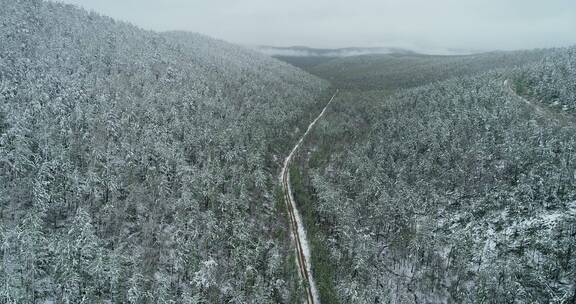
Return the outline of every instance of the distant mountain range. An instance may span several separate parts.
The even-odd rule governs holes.
[[[438,50],[440,49],[412,49],[396,47],[352,47],[331,49],[315,48],[300,46],[285,47],[263,46],[256,46],[256,50],[270,56],[310,57],[344,57],[365,55],[378,54],[416,54],[439,55],[463,55],[477,53],[477,51],[466,50],[448,49]]]

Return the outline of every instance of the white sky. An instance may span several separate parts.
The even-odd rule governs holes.
[[[576,0],[58,0],[63,2],[76,4],[112,17],[132,23],[144,28],[160,31],[169,30],[184,30],[197,32],[236,43],[247,45],[263,45],[286,46],[301,45],[314,47],[391,46],[425,48],[449,48],[486,50],[493,49],[515,49],[576,45]]]

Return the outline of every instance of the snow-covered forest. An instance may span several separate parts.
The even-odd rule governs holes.
[[[305,126],[325,104],[322,95],[328,83],[288,65],[240,47],[194,34],[182,33],[155,33],[66,5],[34,0],[0,0],[0,303],[101,303],[107,301],[118,303],[258,303],[288,302],[297,292],[295,270],[284,217],[279,211],[274,194],[281,158],[287,154],[298,134],[293,126]]]
[[[194,33],[149,31],[70,5],[39,0],[0,0],[0,303],[302,303],[310,286],[315,290],[307,301],[316,304],[316,289],[321,303],[576,303],[576,47],[450,56],[421,55],[412,52],[344,57],[282,57],[283,62],[243,47]],[[296,254],[310,262],[298,266]]]
[[[418,88],[395,90],[389,85],[373,91],[351,90],[341,94],[308,143],[309,153],[301,154],[300,172],[308,198],[307,212],[317,218],[320,227],[314,236],[325,252],[316,264],[331,268],[329,281],[333,281],[334,298],[343,303],[570,303],[576,299],[576,146],[576,120],[565,119],[574,102],[575,64],[575,48],[540,51],[541,59],[534,61],[534,53],[518,53],[511,67],[429,84]],[[524,87],[511,92],[506,83],[508,79]],[[469,57],[466,70],[475,70],[476,59]],[[440,65],[426,64],[417,68],[428,68]],[[528,64],[518,67],[515,63],[523,60]],[[434,74],[433,69],[423,74]],[[394,83],[384,78],[383,83]]]

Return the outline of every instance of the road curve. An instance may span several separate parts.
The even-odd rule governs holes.
[[[546,106],[539,102],[534,102],[524,97],[519,95],[514,88],[511,79],[506,79],[503,84],[506,90],[510,95],[523,102],[534,109],[535,112],[540,116],[551,120],[562,125],[572,125],[576,123],[576,119],[572,116],[568,114],[561,111],[557,111],[550,108]]]
[[[505,89],[507,90],[509,94],[520,100],[530,106],[535,108],[535,110],[538,114],[543,115],[544,113],[542,109],[538,106],[529,101],[525,98],[519,95],[516,91],[512,86],[512,81],[508,79],[507,78],[504,82]]]
[[[313,120],[306,131],[294,147],[286,158],[283,165],[280,177],[283,189],[284,199],[288,213],[291,235],[295,245],[297,265],[299,269],[299,275],[304,281],[306,292],[306,300],[308,304],[320,304],[319,296],[316,287],[311,267],[311,254],[302,220],[296,204],[291,190],[290,181],[289,166],[293,159],[295,153],[319,119],[324,115],[326,110],[338,93],[338,89],[318,116]]]

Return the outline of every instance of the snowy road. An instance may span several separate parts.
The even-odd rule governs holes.
[[[534,107],[536,112],[541,115],[545,114],[544,113],[542,109],[539,106],[535,105],[529,101],[525,98],[517,94],[517,93],[513,88],[511,83],[513,83],[508,79],[504,80],[504,85],[509,94],[513,96],[522,101],[528,105]]]
[[[284,198],[288,212],[291,234],[295,245],[297,265],[299,269],[299,273],[305,284],[306,294],[306,299],[308,304],[319,304],[320,302],[313,275],[310,261],[311,255],[305,231],[300,214],[297,208],[291,189],[290,185],[289,166],[297,150],[300,146],[305,138],[320,118],[324,115],[327,108],[331,104],[338,92],[338,89],[322,111],[308,127],[306,131],[299,140],[285,160],[280,177],[283,187]]]
[[[547,106],[540,102],[534,102],[524,97],[519,95],[513,87],[512,81],[507,78],[504,82],[504,86],[508,93],[533,108],[536,113],[540,116],[545,118],[550,119],[562,125],[572,124],[576,123],[576,119],[572,116],[563,112],[560,110],[555,110]]]

